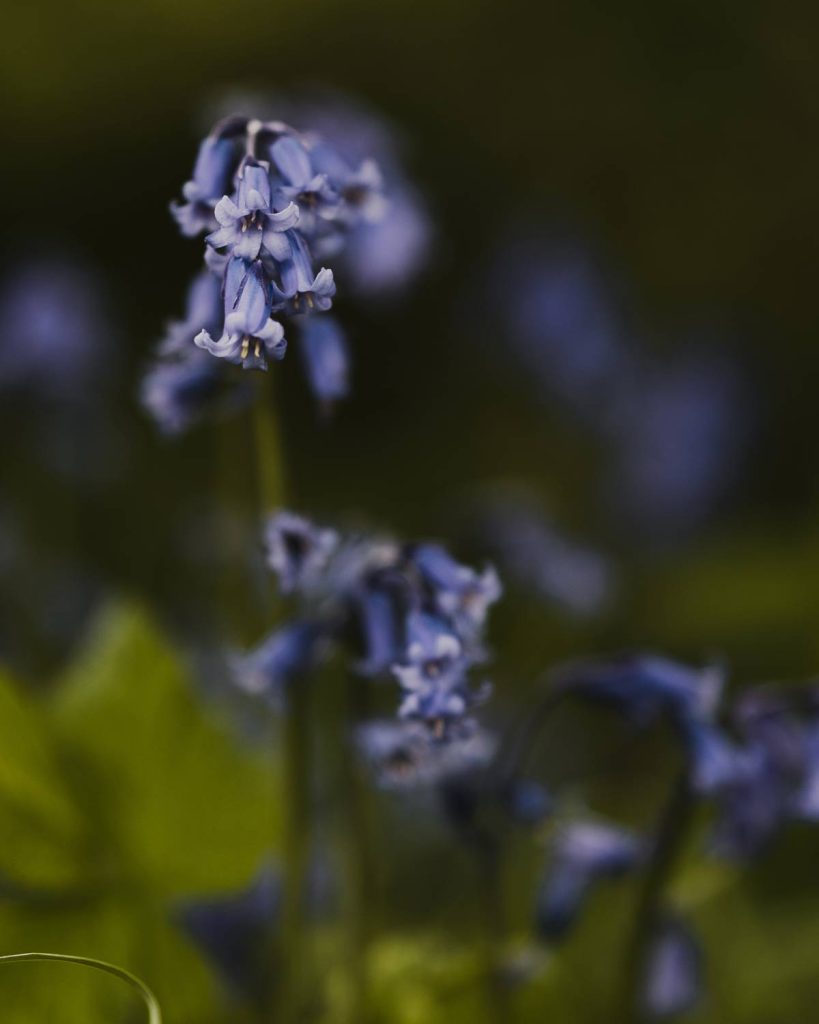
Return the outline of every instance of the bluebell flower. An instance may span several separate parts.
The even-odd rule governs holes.
[[[405,629],[404,624],[405,610],[393,587],[368,580],[351,595],[355,616],[357,620],[364,654],[355,667],[359,673],[366,676],[375,676],[386,671],[401,658],[404,648]]]
[[[361,223],[350,234],[342,254],[346,283],[357,293],[367,297],[393,294],[406,288],[423,266],[429,254],[432,232],[431,222],[419,197],[408,187],[397,189],[393,184],[389,196],[389,205],[381,220]]]
[[[142,403],[163,432],[172,435],[181,433],[210,412],[235,408],[249,398],[248,390],[237,383],[227,381],[222,371],[223,367],[195,345],[195,337],[203,330],[217,334],[221,331],[224,315],[220,278],[205,270],[193,280],[189,289],[184,318],[170,322],[165,336],[158,345],[156,357],[143,376],[140,393]]]
[[[686,924],[675,916],[665,918],[656,929],[649,949],[641,995],[641,1008],[644,1015],[651,1019],[662,1019],[684,1014],[692,1010],[701,998],[703,983],[703,955],[700,943]]]
[[[221,198],[214,209],[214,215],[220,227],[206,237],[207,244],[217,249],[227,249],[230,255],[250,262],[258,259],[263,250],[274,259],[285,259],[290,249],[282,234],[294,228],[299,220],[299,207],[291,202],[276,211],[271,204],[271,185],[267,165],[247,160],[242,166],[235,200],[226,195]]]
[[[361,223],[375,224],[386,210],[381,171],[369,156],[352,165],[316,134],[300,134],[282,122],[232,117],[220,123],[202,144],[191,181],[182,189],[187,202],[172,209],[184,233],[191,235],[207,230],[205,264],[222,282],[223,318],[217,328],[202,324],[195,334],[196,344],[207,353],[250,369],[267,369],[269,359],[281,359],[285,353],[285,324],[291,317],[310,315],[302,333],[304,363],[314,393],[325,406],[347,394],[349,357],[344,336],[335,321],[322,324],[312,318],[331,309],[337,288],[332,267],[322,264],[327,257],[340,258],[349,237]],[[173,375],[163,372],[163,384]]]
[[[224,392],[224,382],[217,366],[205,354],[193,349],[190,353],[171,360],[158,360],[146,371],[141,382],[140,393],[141,402],[162,432],[169,435],[180,434],[201,418],[205,411],[209,410]]]
[[[608,280],[584,246],[576,241],[558,241],[542,226],[533,231],[527,219],[526,227],[514,227],[511,234],[498,240],[497,253],[480,278],[474,304],[484,317],[488,311],[496,328],[502,325],[504,340],[504,359],[513,358],[527,378],[527,382],[552,402],[556,399],[571,413],[594,430],[605,430],[612,402],[631,373],[633,358],[628,346],[623,319],[612,296]]]
[[[459,563],[440,545],[427,543],[416,546],[411,552],[411,560],[430,589],[435,610],[445,617],[452,620],[460,631],[466,634],[475,634],[483,627],[490,605],[498,600],[502,592],[500,581],[494,568],[488,566],[481,574]]]
[[[563,535],[544,515],[526,494],[502,494],[482,503],[476,514],[480,539],[489,546],[506,579],[523,589],[557,606],[572,615],[585,618],[598,614],[610,604],[616,584],[615,573],[611,564],[601,553],[578,543]]]
[[[499,795],[502,805],[513,821],[523,825],[532,826],[540,824],[552,813],[554,806],[553,797],[546,787],[532,779],[522,778],[514,778],[504,784]]]
[[[314,126],[323,141],[313,149],[316,165],[326,172],[334,186],[352,202],[345,211],[347,232],[342,249],[337,251],[338,235],[330,235],[311,240],[316,255],[334,254],[343,268],[345,287],[367,298],[391,295],[407,287],[428,260],[433,234],[431,219],[422,199],[406,178],[398,139],[391,126],[375,113],[347,99],[334,96],[321,98],[318,102],[297,106],[294,118]],[[350,181],[351,168],[358,169],[360,183],[362,167],[366,178],[368,161],[374,160],[384,181],[382,200],[378,177],[374,175],[369,183],[374,191],[359,188],[357,197],[354,182]],[[357,212],[365,214],[352,223],[350,215]],[[373,200],[361,208],[361,197]]]
[[[225,318],[223,334],[215,341],[207,330],[203,330],[195,337],[195,343],[212,354],[247,367],[266,368],[268,358],[282,359],[286,348],[283,325],[271,318],[272,298],[261,265],[258,261],[250,263],[236,256],[227,264],[224,299]]]
[[[379,786],[386,789],[402,789],[437,786],[461,775],[481,770],[490,762],[496,747],[495,739],[470,720],[462,720],[452,727],[444,738],[419,721],[379,720],[361,725],[356,733],[356,742],[361,755],[374,773]]]
[[[675,724],[687,723],[691,719],[708,720],[716,709],[723,683],[721,672],[713,668],[693,669],[661,657],[648,655],[607,662],[578,663],[559,673],[557,685],[576,696],[608,704],[642,726],[651,724],[663,715],[668,715]]]
[[[189,287],[184,318],[169,322],[166,334],[158,346],[158,353],[163,356],[172,356],[187,353],[195,349],[194,339],[200,331],[205,330],[214,334],[220,332],[224,317],[222,294],[222,282],[218,276],[208,271],[203,271],[194,278]]]
[[[323,312],[331,308],[336,289],[333,273],[330,269],[323,267],[315,274],[307,244],[298,232],[288,231],[284,235],[287,247],[284,254],[271,274],[271,287],[277,303],[290,314]]]
[[[420,612],[411,612],[407,619],[407,637],[404,661],[392,667],[404,694],[398,716],[435,723],[442,731],[449,721],[463,717],[471,706],[486,695],[486,690],[470,692],[467,673],[471,663],[457,635],[440,618]]]
[[[185,203],[171,203],[171,210],[183,235],[191,237],[215,227],[214,209],[218,200],[229,191],[238,160],[236,145],[234,139],[211,135],[204,139],[200,146],[194,168],[192,179],[184,185],[182,191]]]
[[[349,388],[349,353],[345,335],[337,321],[331,316],[308,316],[303,319],[300,341],[300,348],[310,386],[315,396],[325,405],[329,405],[347,395]]]
[[[286,704],[287,692],[290,686],[309,675],[320,661],[324,638],[324,633],[320,623],[308,620],[297,620],[288,623],[276,630],[255,650],[233,659],[233,672],[238,686],[251,695],[263,697],[276,707],[281,708]]]
[[[272,868],[265,868],[247,890],[219,897],[190,901],[180,907],[177,913],[181,926],[211,962],[234,997],[264,1006],[274,985],[273,961],[274,943],[282,901],[280,880]]]
[[[810,820],[815,815],[812,803],[816,766],[816,716],[812,707],[802,712],[783,696],[768,690],[753,690],[741,696],[733,711],[733,720],[739,741],[734,772],[716,792],[717,813],[712,843],[717,853],[733,858],[746,858],[759,852],[788,820],[795,818]]]
[[[302,213],[301,231],[311,238],[321,226],[320,221],[334,221],[340,197],[331,187],[325,174],[314,172],[309,151],[305,145],[291,133],[280,135],[272,144],[269,150],[271,160],[279,175],[280,180],[277,184],[276,194],[280,201],[296,202]]]
[[[640,866],[644,855],[644,845],[639,838],[621,828],[599,822],[584,821],[564,826],[555,836],[548,865],[538,892],[536,907],[536,921],[539,934],[549,941],[561,940],[574,924],[591,889],[598,881],[619,878]]]
[[[9,276],[3,280],[0,295],[0,389],[25,392],[45,400],[89,406],[89,396],[101,390],[93,384],[99,381],[110,346],[103,343],[110,330],[101,311],[99,282],[90,271],[79,266],[77,262],[51,258],[44,258],[25,263],[18,260]]]
[[[331,555],[338,545],[338,535],[332,530],[318,528],[305,518],[286,511],[280,511],[269,518],[265,534],[268,566],[278,575],[280,588],[283,594],[289,594],[299,590],[308,590],[317,583]]]
[[[643,530],[661,538],[682,536],[703,523],[740,473],[750,413],[747,391],[737,367],[725,356],[711,352],[687,355],[674,361],[640,366],[623,387],[610,427],[617,454],[609,461],[613,469],[610,486],[613,497]]]

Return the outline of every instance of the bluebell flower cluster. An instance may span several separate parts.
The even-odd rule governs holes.
[[[708,853],[724,858],[745,860],[761,852],[789,821],[819,822],[819,692],[814,685],[788,689],[769,687],[749,689],[732,701],[724,701],[722,673],[713,668],[694,669],[655,655],[570,665],[554,675],[557,696],[597,702],[619,713],[634,727],[642,729],[665,722],[678,738],[685,768],[682,792],[687,802],[708,803],[712,821]],[[661,839],[641,842],[642,855],[629,860],[623,833],[607,826],[587,828],[583,822],[558,835],[548,870],[540,887],[537,909],[539,932],[551,941],[565,936],[594,880],[639,868]],[[688,924],[674,914],[657,920],[646,954],[641,993],[643,1014],[654,1019],[687,1012],[698,999],[702,985],[702,951]]]
[[[492,567],[477,571],[456,561],[442,546],[434,543],[402,544],[386,538],[341,535],[283,510],[270,517],[266,531],[267,564],[278,577],[281,593],[298,597],[302,609],[297,619],[279,628],[266,642],[237,662],[237,678],[244,690],[279,698],[289,682],[308,671],[330,648],[347,644],[352,671],[367,678],[392,675],[399,687],[400,699],[395,721],[363,723],[358,736],[365,758],[378,765],[377,773],[384,780],[402,775],[425,781],[451,770],[456,760],[487,759],[493,743],[481,734],[470,712],[488,696],[488,684],[473,685],[472,669],[487,658],[482,639],[489,608],[501,593],[500,581]]]
[[[819,692],[812,686],[789,694],[769,688],[754,689],[742,695],[731,710],[729,718],[735,737],[734,771],[716,791],[717,818],[713,839],[714,850],[723,856],[744,859],[761,851],[789,821],[819,822]]]
[[[368,156],[351,162],[319,134],[299,132],[282,122],[230,116],[217,123],[200,146],[191,179],[183,186],[182,200],[171,207],[180,231],[188,237],[205,236],[205,267],[191,289],[185,319],[171,325],[143,385],[143,401],[165,431],[177,433],[208,411],[223,386],[223,373],[202,358],[202,353],[247,369],[266,370],[270,361],[283,359],[291,332],[301,335],[301,351],[310,385],[320,402],[329,404],[347,395],[349,380],[349,354],[344,332],[330,312],[336,291],[333,269],[326,264],[341,259],[348,239],[365,225],[378,225],[390,211],[379,166]]]

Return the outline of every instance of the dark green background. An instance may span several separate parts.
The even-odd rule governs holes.
[[[233,89],[285,94],[313,84],[339,89],[387,114],[405,138],[408,172],[427,197],[438,232],[429,268],[397,307],[341,307],[354,335],[354,394],[330,424],[319,422],[294,358],[273,370],[291,493],[298,507],[331,521],[356,513],[408,536],[458,534],[460,502],[497,478],[522,477],[545,496],[568,531],[612,554],[623,582],[619,601],[602,619],[581,626],[514,593],[493,619],[498,707],[507,711],[541,669],[567,656],[637,647],[659,648],[692,661],[718,656],[738,683],[813,674],[819,661],[815,608],[819,597],[815,380],[819,366],[815,277],[819,258],[819,73],[816,62],[819,20],[809,5],[729,3],[338,2],[106,3],[12,5],[5,13],[0,71],[7,100],[2,118],[5,244],[0,259],[8,271],[27,255],[70,253],[100,271],[100,301],[112,318],[115,354],[100,428],[117,446],[92,482],[69,483],[42,466],[29,440],[41,411],[6,403],[1,410],[3,491],[41,557],[83,566],[99,593],[133,593],[148,599],[174,628],[213,619],[209,593],[222,592],[231,539],[203,524],[211,502],[229,489],[245,526],[251,523],[253,455],[248,423],[207,426],[175,445],[161,443],[135,403],[138,375],[166,318],[179,313],[186,282],[199,261],[199,245],[177,236],[166,206],[188,174],[207,107]],[[629,314],[660,351],[690,323],[717,323],[753,385],[755,426],[749,456],[731,496],[693,537],[659,554],[611,523],[595,487],[605,456],[564,419],[496,370],[504,339],[481,336],[481,321],[463,316],[464,299],[509,222],[532,219],[571,225],[627,286]],[[804,1020],[777,1013],[776,991],[787,985],[788,945],[812,937],[816,841],[780,853],[735,914],[739,930],[764,902],[762,936],[752,951],[773,979],[758,1012],[733,994],[737,1020]],[[16,667],[43,679],[80,637],[37,620],[52,613],[47,579],[40,590],[22,565],[1,598]],[[811,1000],[819,987],[819,972],[802,964],[798,981]],[[234,610],[234,629],[254,634],[256,613]],[[638,791],[644,766],[636,762],[624,771]],[[731,946],[729,923],[721,920],[717,942]],[[731,969],[759,971],[753,959]]]

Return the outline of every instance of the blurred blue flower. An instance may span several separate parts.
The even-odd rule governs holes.
[[[235,679],[239,688],[254,696],[262,696],[278,709],[286,707],[287,691],[291,685],[306,677],[319,663],[324,642],[324,633],[319,623],[306,620],[298,620],[288,623],[276,630],[254,650],[246,654],[234,657],[232,667]]]
[[[338,254],[345,287],[365,297],[389,296],[407,287],[429,260],[433,231],[431,220],[423,200],[407,179],[403,166],[402,147],[392,126],[371,110],[345,97],[323,95],[313,102],[293,104],[292,120],[313,125],[336,153],[335,159],[326,145],[319,147],[318,166],[325,170],[336,188],[361,211],[361,198],[367,201],[361,219],[349,226],[343,249]],[[373,159],[381,174],[373,174]]]
[[[300,348],[311,389],[322,404],[328,406],[347,395],[349,388],[349,353],[345,334],[335,318],[328,316],[307,316],[303,321],[300,342]]]
[[[183,236],[192,237],[215,227],[214,209],[218,200],[230,190],[232,178],[239,160],[235,139],[210,135],[204,139],[200,145],[191,180],[183,186],[182,191],[185,203],[171,203],[171,210]]]
[[[490,605],[497,601],[502,592],[500,581],[494,568],[489,566],[481,574],[459,563],[439,544],[426,543],[418,545],[411,550],[410,558],[430,590],[433,607],[438,613],[455,623],[457,630],[464,635],[476,634],[483,628]]]
[[[356,732],[356,742],[361,755],[374,773],[378,785],[386,789],[402,789],[437,786],[459,776],[481,770],[489,763],[495,750],[495,740],[472,721],[466,719],[450,729],[445,737],[438,735],[420,721],[379,720],[362,724]]]
[[[677,917],[666,917],[656,929],[648,954],[641,1001],[642,1012],[650,1019],[662,1019],[684,1014],[692,1010],[701,998],[703,983],[703,956],[700,944],[688,926]]]
[[[17,264],[15,271],[4,280],[0,294],[0,389],[26,392],[48,401],[87,406],[95,384],[106,361],[108,349],[103,343],[109,332],[102,309],[100,286],[91,273],[73,262],[46,258]]]
[[[169,435],[180,434],[201,418],[214,404],[222,394],[224,383],[217,367],[204,354],[194,350],[173,360],[158,360],[147,370],[142,379],[140,392],[141,402],[162,432]]]
[[[401,591],[397,590],[390,579],[382,574],[366,581],[363,586],[352,594],[354,613],[359,625],[360,638],[364,653],[356,666],[358,673],[367,676],[375,676],[386,671],[401,658],[404,650],[405,616]]]
[[[579,663],[569,666],[558,673],[558,686],[579,697],[596,701],[609,705],[641,726],[651,724],[666,713],[677,724],[687,724],[691,719],[708,720],[716,709],[722,689],[722,673],[713,668],[693,669],[659,656],[645,655],[610,661]]]
[[[816,753],[817,710],[809,699],[807,708],[799,709],[796,702],[770,689],[758,689],[747,692],[736,703],[732,715],[739,742],[734,771],[716,791],[717,813],[712,843],[715,851],[724,856],[743,859],[758,853],[789,819],[816,820],[814,799],[817,768]]]
[[[624,387],[611,420],[611,433],[617,449],[611,483],[613,497],[636,522],[655,534],[674,537],[700,524],[737,477],[747,426],[747,399],[738,369],[720,354],[687,354],[653,365],[646,363],[634,373],[630,385]]]
[[[467,673],[471,663],[457,635],[440,619],[425,613],[411,612],[407,620],[407,635],[404,661],[392,667],[404,694],[398,716],[435,723],[443,729],[450,720],[464,717],[469,707],[485,696],[485,691],[469,692]]]
[[[474,513],[478,523],[477,534],[496,559],[507,580],[577,616],[589,617],[599,613],[609,604],[615,585],[614,571],[604,556],[563,536],[538,509],[529,495],[502,492],[481,503]]]
[[[334,531],[317,527],[304,517],[282,510],[269,518],[265,533],[268,566],[277,574],[282,594],[289,594],[298,590],[307,591],[317,584],[329,559],[339,542],[338,536]]]
[[[274,944],[282,900],[280,879],[272,868],[264,868],[247,890],[221,897],[190,901],[180,907],[176,914],[181,926],[211,962],[234,997],[264,1006],[274,984]]]
[[[140,393],[142,403],[162,431],[168,434],[179,434],[213,410],[237,407],[249,398],[248,389],[226,380],[222,366],[197,347],[194,340],[199,331],[220,332],[224,316],[220,279],[212,273],[204,270],[190,285],[184,318],[170,323],[164,338],[157,347],[156,356],[142,377]]]
[[[575,922],[592,887],[600,880],[620,878],[641,865],[645,848],[639,838],[621,828],[599,822],[584,821],[571,824],[560,829],[554,839],[548,864],[537,895],[536,921],[539,934],[548,941],[557,941],[564,937]]]

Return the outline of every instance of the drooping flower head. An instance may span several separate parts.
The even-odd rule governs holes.
[[[426,779],[454,770],[459,759],[452,751],[444,756],[434,744],[456,742],[465,760],[473,759],[487,744],[466,739],[474,735],[471,712],[488,694],[488,685],[473,685],[470,670],[485,657],[482,635],[489,607],[500,595],[500,583],[490,566],[479,572],[456,561],[441,545],[429,543],[401,545],[388,538],[338,534],[285,510],[270,517],[266,530],[267,562],[278,578],[282,593],[299,597],[300,617],[276,630],[258,649],[236,663],[238,680],[243,689],[270,696],[314,665],[330,642],[350,652],[349,669],[364,677],[387,677],[390,672],[399,684],[400,698],[394,728],[361,734],[370,761],[389,760],[384,746],[406,748],[416,777]]]
[[[212,357],[249,369],[266,370],[270,361],[283,359],[286,349],[285,335],[297,321],[300,329],[291,332],[301,340],[309,384],[324,406],[345,396],[349,385],[348,350],[343,330],[336,319],[321,322],[333,303],[337,287],[330,262],[342,259],[347,242],[362,226],[377,226],[389,211],[382,172],[371,155],[352,160],[319,134],[299,131],[282,122],[232,116],[219,121],[200,145],[191,179],[182,187],[183,201],[171,205],[172,212],[184,236],[205,236],[205,275],[210,275],[219,301],[218,314],[192,294],[184,322],[174,326],[175,343],[161,345],[143,388],[143,401],[168,432],[177,432],[197,418],[197,408],[206,406],[210,392],[219,390],[221,370],[210,371],[187,350],[191,345]],[[200,276],[194,290],[207,291]]]

